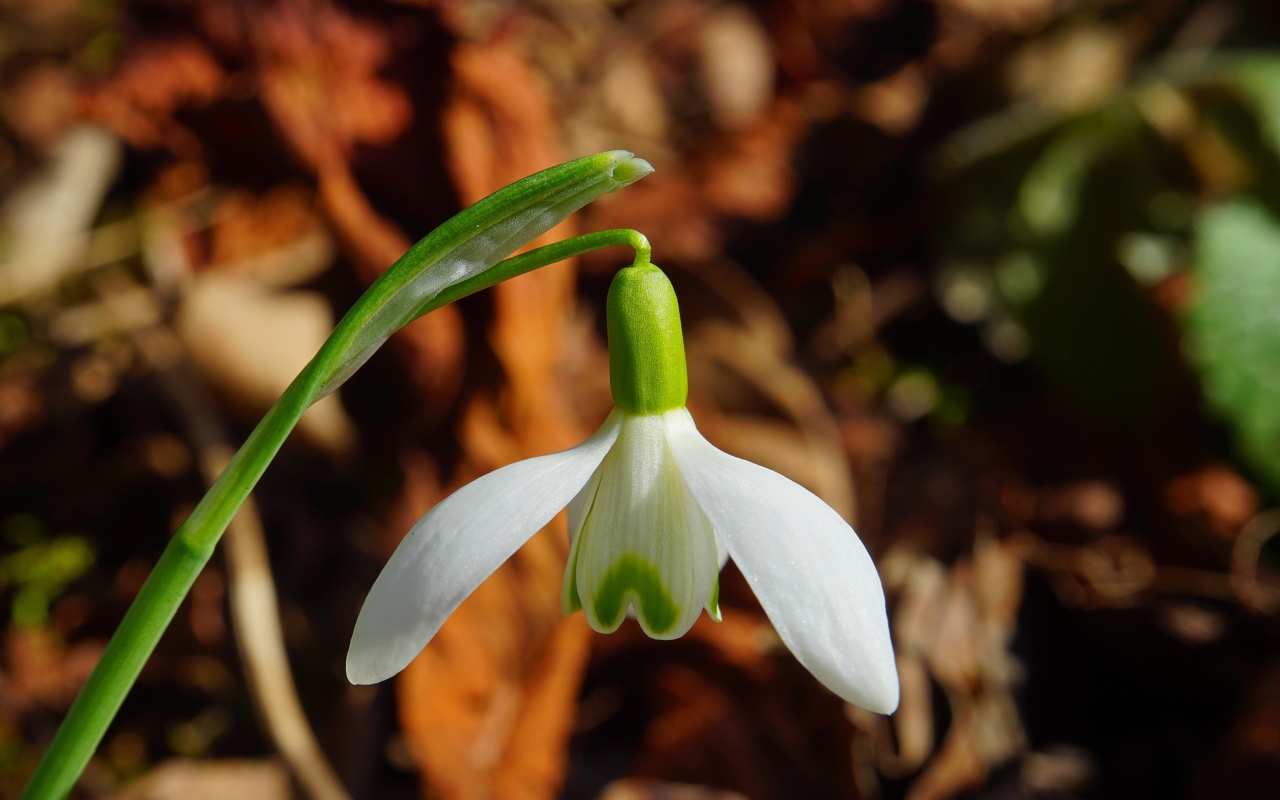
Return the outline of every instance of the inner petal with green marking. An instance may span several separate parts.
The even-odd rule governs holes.
[[[616,630],[626,616],[633,615],[647,635],[661,639],[677,638],[689,630],[704,607],[716,618],[717,574],[720,566],[714,534],[706,517],[687,490],[671,454],[661,415],[628,416],[614,445],[594,475],[568,508],[573,544],[566,571],[563,601],[566,613],[582,608],[593,629],[606,633]]]

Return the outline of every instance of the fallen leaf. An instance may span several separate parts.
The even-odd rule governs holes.
[[[0,304],[12,303],[52,288],[80,262],[88,244],[88,231],[115,176],[119,165],[120,149],[118,141],[103,129],[91,126],[79,126],[68,131],[53,148],[49,162],[35,175],[7,197],[0,212],[0,233],[5,241],[0,249]]]
[[[257,800],[286,800],[293,796],[287,771],[279,763],[269,760],[225,760],[211,761],[180,759],[171,759],[150,771],[147,775],[111,796],[115,800],[219,800],[230,797],[253,798]]]
[[[296,186],[279,186],[260,196],[241,191],[227,194],[214,210],[211,220],[209,266],[223,271],[251,276],[260,282],[272,286],[290,286],[310,280],[328,267],[332,260],[332,247],[328,233],[320,218],[315,199],[308,191]]]
[[[1212,532],[1223,539],[1233,539],[1257,512],[1260,502],[1257,491],[1237,472],[1222,465],[1208,465],[1193,472],[1177,477],[1169,483],[1165,490],[1166,504],[1177,515],[1205,521]]]
[[[792,171],[792,150],[808,126],[801,111],[791,100],[779,99],[749,127],[726,137],[699,160],[700,185],[709,205],[722,214],[739,216],[754,220],[773,220],[783,213],[795,192],[795,176]]]
[[[20,373],[0,380],[0,448],[14,437],[33,428],[43,420],[46,412],[46,402],[38,384],[32,375]]]
[[[599,800],[745,800],[746,796],[739,793],[689,784],[680,784],[644,779],[624,779],[609,784],[601,794]]]
[[[713,116],[720,127],[731,130],[743,128],[751,124],[765,109],[773,97],[773,66],[770,41],[758,18],[742,6],[725,5],[712,12],[701,27],[701,76]]]
[[[413,111],[401,88],[376,76],[389,57],[391,37],[374,22],[356,17],[326,2],[311,4],[287,3],[253,6],[252,30],[246,33],[255,48],[262,99],[275,122],[304,162],[317,169],[346,161],[353,146],[362,143],[386,143],[400,134],[409,123]]]
[[[206,105],[218,97],[225,87],[226,75],[214,57],[201,42],[187,36],[142,43],[131,48],[127,57],[108,79],[86,91],[83,102],[85,114],[91,119],[103,124],[134,147],[145,149],[162,147],[188,157],[195,157],[201,152],[201,146],[197,137],[173,116],[180,107]]]
[[[57,140],[76,119],[78,97],[72,71],[64,65],[44,62],[24,70],[15,82],[0,93],[0,114],[17,135],[36,148],[43,149]]]
[[[83,642],[67,647],[56,633],[46,628],[11,627],[7,632],[5,644],[6,668],[0,682],[0,695],[6,707],[21,710],[35,704],[56,708],[65,708],[70,704],[99,659],[104,644],[97,642]]]

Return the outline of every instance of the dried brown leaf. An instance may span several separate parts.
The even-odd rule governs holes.
[[[192,38],[181,37],[144,43],[133,47],[124,61],[106,81],[87,91],[84,98],[85,113],[91,118],[107,126],[133,146],[144,149],[161,147],[186,156],[197,156],[202,148],[194,133],[173,118],[173,113],[183,106],[208,104],[218,97],[224,89],[227,77],[213,56],[201,42]]]
[[[218,800],[229,797],[254,798],[258,800],[285,800],[292,796],[288,774],[283,766],[271,760],[239,760],[205,761],[175,759],[163,763],[138,781],[112,796],[116,800]]]
[[[44,419],[46,402],[38,384],[33,375],[25,374],[17,374],[0,380],[0,447],[14,437],[34,427]]]
[[[704,22],[701,31],[702,79],[713,116],[720,127],[731,130],[745,127],[753,122],[767,107],[773,96],[773,64],[769,38],[757,17],[741,6],[727,5],[714,10]]]
[[[260,195],[242,191],[228,193],[214,209],[210,233],[209,266],[224,271],[251,276],[262,283],[274,286],[289,286],[309,280],[328,267],[332,257],[332,250],[327,232],[319,217],[316,201],[313,195],[302,187],[282,185]]]
[[[11,627],[8,632],[5,643],[6,669],[0,684],[0,695],[6,706],[21,709],[37,704],[60,708],[70,704],[101,655],[102,644],[91,642],[79,643],[68,648],[54,631],[44,628]]]
[[[641,779],[625,779],[609,784],[600,796],[600,800],[745,800],[746,796],[739,793],[690,784],[681,784]]]
[[[1258,511],[1260,500],[1257,492],[1252,485],[1235,471],[1223,465],[1208,465],[1195,471],[1178,477],[1170,482],[1165,490],[1166,504],[1174,514],[1204,521],[1211,532],[1225,539],[1232,539]]]
[[[795,176],[792,171],[792,149],[807,127],[807,122],[797,104],[780,98],[750,127],[727,137],[709,152],[700,162],[700,186],[709,205],[720,213],[758,220],[773,220],[785,210],[795,192]]]
[[[262,97],[270,115],[303,161],[317,169],[346,160],[353,146],[360,143],[384,143],[398,136],[408,124],[413,112],[403,89],[376,76],[390,54],[390,35],[374,23],[357,18],[330,4],[279,3],[266,6],[250,6],[255,12],[250,37],[256,52]]]
[[[52,144],[75,119],[78,99],[72,71],[64,65],[46,62],[24,70],[13,83],[0,92],[0,114],[17,135],[33,146],[42,149]]]

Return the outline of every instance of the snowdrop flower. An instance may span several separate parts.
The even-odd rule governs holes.
[[[582,609],[592,629],[604,633],[615,631],[627,616],[634,616],[646,635],[669,640],[686,634],[703,610],[718,621],[718,573],[728,557],[736,561],[784,643],[815,677],[844,700],[885,715],[896,710],[899,691],[882,587],[872,559],[850,526],[817,496],[781,475],[718,450],[699,434],[686,407],[687,378],[678,307],[669,279],[653,264],[640,263],[619,271],[610,288],[606,307],[614,410],[595,434],[573,449],[522,461],[489,473],[456,491],[425,515],[401,543],[371,589],[356,623],[346,663],[348,679],[355,684],[377,683],[401,671],[432,638],[449,614],[490,574],[567,505],[572,542],[561,596],[566,613]]]

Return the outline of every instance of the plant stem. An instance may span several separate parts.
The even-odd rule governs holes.
[[[60,799],[70,793],[142,669],[229,524],[307,408],[313,403],[341,350],[331,345],[350,334],[349,328],[361,324],[360,317],[347,317],[337,326],[327,342],[270,409],[211,488],[169,542],[75,700],[22,795],[28,800]],[[414,318],[520,274],[596,249],[612,246],[629,246],[635,251],[637,261],[649,259],[649,243],[641,233],[628,229],[612,229],[575,237],[508,258],[465,280],[445,288],[417,309]]]

